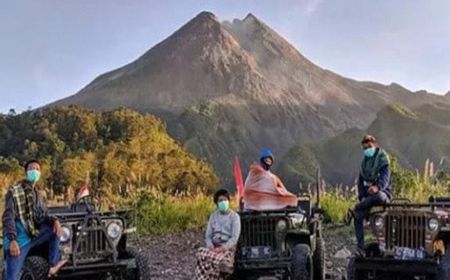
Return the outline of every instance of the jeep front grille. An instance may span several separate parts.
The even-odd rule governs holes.
[[[79,264],[90,263],[104,260],[104,259],[112,256],[114,252],[113,247],[110,241],[108,241],[104,228],[97,219],[90,219],[85,227],[80,227],[76,232],[76,241],[74,251],[74,264]]]
[[[241,232],[244,234],[241,237],[242,246],[250,247],[257,246],[271,246],[273,250],[277,247],[275,234],[277,222],[281,219],[277,218],[266,217],[262,218],[260,217],[253,219],[249,217],[248,219],[242,219],[242,228]]]
[[[403,212],[400,214],[388,213],[385,220],[386,224],[386,248],[391,251],[395,247],[405,247],[417,249],[425,249],[425,239],[427,223],[427,217],[422,213],[407,213]]]

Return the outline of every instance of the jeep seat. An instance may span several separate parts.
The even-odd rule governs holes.
[[[298,200],[298,209],[304,211],[306,216],[309,217],[311,216],[311,210],[312,212],[311,206],[311,202],[309,198],[310,197],[299,197]]]

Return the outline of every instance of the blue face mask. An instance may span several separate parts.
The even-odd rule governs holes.
[[[367,158],[373,157],[376,151],[376,148],[374,147],[370,147],[372,148],[368,148],[364,150],[364,153],[365,157],[369,157]]]
[[[222,201],[218,202],[218,209],[222,212],[226,212],[229,208],[229,201],[227,200]]]
[[[35,183],[39,180],[41,175],[40,171],[36,170],[28,170],[27,173],[27,180],[30,182]]]

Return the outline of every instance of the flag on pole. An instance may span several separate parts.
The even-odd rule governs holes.
[[[234,163],[234,173],[236,188],[236,193],[238,204],[239,206],[240,201],[243,196],[244,192],[244,184],[242,174],[238,157],[236,155]]]
[[[78,200],[84,197],[89,196],[90,192],[89,194],[89,184],[87,180],[85,183],[80,189],[78,193],[77,198]]]

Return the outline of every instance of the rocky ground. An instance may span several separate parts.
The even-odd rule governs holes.
[[[163,280],[164,279],[184,279],[189,280],[193,279],[193,274],[195,262],[195,253],[198,247],[203,246],[203,231],[197,230],[183,233],[155,237],[141,238],[135,242],[138,247],[148,253],[151,260],[152,272],[151,279]],[[327,249],[326,258],[328,279],[343,279],[347,260],[351,253],[352,246],[353,242],[352,235],[350,228],[338,226],[327,226],[324,231]]]

